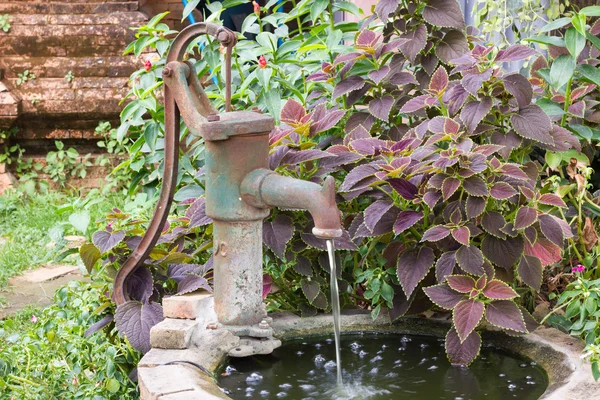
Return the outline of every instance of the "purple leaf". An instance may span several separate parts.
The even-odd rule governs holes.
[[[267,274],[263,274],[263,284],[262,299],[264,300],[272,290],[273,282],[272,278]]]
[[[206,215],[206,200],[203,196],[195,200],[186,212],[186,216],[190,219],[189,228],[191,228],[208,225],[208,224],[212,223],[212,219]]]
[[[523,255],[519,264],[518,269],[518,273],[524,283],[528,285],[536,291],[539,292],[541,289],[543,274],[543,268],[540,259],[536,257],[527,255]]]
[[[437,261],[435,267],[436,277],[438,282],[442,283],[446,281],[446,277],[453,274],[456,263],[456,252],[450,251],[442,254]]]
[[[311,127],[310,131],[311,135],[314,135],[332,128],[338,123],[345,114],[345,110],[327,110],[326,115],[322,118],[314,123]]]
[[[479,354],[481,346],[481,338],[477,332],[472,332],[465,340],[461,341],[454,327],[447,333],[445,344],[446,352],[449,360],[453,366],[467,367],[472,363]]]
[[[430,209],[433,209],[437,203],[441,200],[442,194],[436,191],[429,191],[425,193],[423,197],[423,201],[427,204]]]
[[[189,275],[184,278],[178,283],[177,295],[180,295],[193,292],[202,289],[212,293],[212,289],[206,278],[198,275]]]
[[[463,299],[464,295],[454,290],[444,283],[439,285],[431,286],[423,289],[425,293],[430,299],[434,303],[439,306],[445,309],[451,310]]]
[[[406,296],[409,297],[417,286],[418,284],[427,274],[434,262],[435,256],[432,249],[428,247],[423,247],[419,249],[413,249],[403,252],[399,257],[397,263],[397,273],[399,281]]]
[[[291,218],[282,214],[278,214],[272,222],[266,221],[263,222],[263,243],[272,250],[274,254],[283,260],[284,258],[286,244],[290,241],[294,233],[294,226]]]
[[[375,84],[379,84],[381,81],[387,77],[391,70],[389,66],[385,65],[386,66],[383,66],[377,70],[372,70],[374,71],[369,72],[368,76]]]
[[[376,32],[366,29],[362,29],[359,33],[356,39],[356,43],[357,47],[370,48],[374,48],[381,37],[382,36],[375,33]]]
[[[320,292],[320,287],[319,283],[313,280],[309,280],[309,278],[303,278],[301,281],[301,287],[304,294],[310,303],[312,303],[318,295]]]
[[[523,229],[531,225],[537,221],[537,211],[535,208],[526,206],[520,208],[517,212],[515,218],[515,222],[514,229],[518,230]]]
[[[464,246],[469,246],[470,236],[470,232],[468,227],[464,226],[452,230],[451,233],[453,238],[458,242]]]
[[[93,334],[99,331],[110,323],[114,320],[114,316],[112,315],[105,315],[104,317],[97,322],[93,324],[85,331],[84,336],[84,337],[88,337]]]
[[[463,300],[458,303],[454,309],[453,314],[453,322],[461,343],[470,335],[479,323],[483,316],[484,312],[484,304],[478,301],[470,299],[472,300]]]
[[[444,63],[449,64],[454,60],[469,52],[468,42],[463,32],[456,30],[450,30],[439,43],[435,49],[435,52],[438,58]]]
[[[463,182],[463,188],[470,196],[483,197],[488,197],[488,191],[486,182],[481,178],[477,176],[471,176],[473,177],[466,178]]]
[[[340,192],[347,192],[354,188],[356,185],[364,179],[374,175],[379,169],[376,165],[372,164],[364,164],[356,167],[349,172],[341,186],[339,187]]]
[[[456,252],[456,260],[460,268],[466,272],[475,275],[480,276],[484,274],[485,272],[483,268],[484,261],[482,251],[474,245],[467,246],[463,245]]]
[[[93,234],[92,239],[93,244],[99,249],[101,253],[105,253],[110,250],[122,241],[125,237],[125,231],[119,231],[114,233],[105,231],[98,231]]]
[[[508,270],[522,257],[525,244],[523,238],[514,238],[508,237],[504,239],[497,238],[489,235],[482,240],[481,249],[486,258],[495,264]]]
[[[380,0],[375,7],[375,11],[380,20],[384,21],[388,19],[389,15],[396,11],[399,6],[399,0]]]
[[[520,310],[512,301],[506,300],[498,300],[488,304],[486,310],[486,319],[492,324],[498,327],[519,332],[527,332],[524,320]]]
[[[504,164],[500,169],[503,175],[513,178],[521,180],[528,180],[530,179],[527,174],[525,174],[519,166],[512,164]]]
[[[446,70],[443,66],[439,66],[432,76],[430,81],[428,90],[432,95],[436,96],[445,91],[448,85],[449,81],[448,74]]]
[[[561,225],[556,218],[550,215],[542,214],[538,216],[540,228],[545,237],[553,243],[561,247],[562,247],[564,238],[563,235],[563,231]]]
[[[497,182],[490,188],[490,193],[492,197],[498,200],[508,199],[508,198],[512,197],[518,193],[514,188],[507,183],[503,182]]]
[[[289,125],[293,125],[301,122],[306,115],[306,111],[304,107],[294,99],[289,99],[284,105],[281,111],[280,118],[281,121]]]
[[[411,200],[415,199],[418,193],[418,189],[415,185],[404,179],[400,178],[392,178],[387,181],[390,186],[402,197],[407,200]]]
[[[480,215],[485,209],[487,198],[476,197],[468,196],[466,203],[466,214],[469,219],[474,218]]]
[[[418,25],[414,31],[408,32],[399,37],[406,40],[406,42],[402,43],[399,48],[403,55],[410,60],[410,62],[414,64],[417,55],[425,48],[427,41],[427,30],[426,25],[422,24]]]
[[[464,88],[464,89],[476,97],[478,92],[482,87],[484,82],[490,79],[493,71],[490,67],[481,73],[469,71],[464,73],[463,79],[461,80],[461,84]]]
[[[369,102],[368,108],[370,113],[375,117],[386,122],[390,121],[389,120],[389,115],[395,100],[393,96],[389,95],[385,95],[374,99]]]
[[[464,29],[466,27],[462,10],[457,0],[430,0],[422,12],[422,15],[425,20],[431,24],[438,27],[452,27],[460,29]]]
[[[502,62],[519,61],[524,60],[528,58],[537,53],[537,51],[527,46],[518,44],[514,44],[507,47],[506,49],[499,51],[495,59],[496,62]]]
[[[132,300],[136,300],[143,303],[147,303],[153,292],[153,279],[152,274],[149,269],[144,266],[139,266],[134,272],[127,277],[126,286],[127,293],[131,296]]]
[[[380,200],[373,203],[368,207],[364,210],[364,223],[367,228],[372,232],[375,226],[389,210],[393,207],[393,203],[385,200]]]
[[[502,230],[505,226],[506,222],[503,216],[497,212],[491,211],[484,214],[481,221],[481,227],[488,233],[496,237],[503,239],[507,236]]]
[[[561,248],[557,246],[545,238],[539,237],[534,245],[530,245],[529,243],[525,243],[525,249],[524,251],[526,255],[537,257],[541,262],[543,266],[545,266],[561,261],[562,258],[561,253]]]
[[[442,192],[444,200],[448,200],[456,191],[460,185],[460,180],[454,177],[448,177],[443,181],[442,188]]]
[[[285,154],[281,160],[280,165],[295,165],[300,163],[324,158],[336,157],[330,153],[321,150],[313,149],[308,150],[294,151],[295,150],[290,151]]]
[[[552,125],[549,117],[538,105],[528,105],[520,109],[518,114],[513,114],[511,120],[513,127],[517,134],[524,138],[545,144],[553,144],[554,142],[550,133]]]
[[[179,282],[189,275],[192,274],[199,275],[203,275],[211,269],[208,262],[206,265],[198,264],[169,264],[167,274],[169,278]]]
[[[389,80],[390,83],[396,85],[416,84],[418,83],[414,76],[411,72],[405,71],[402,71],[395,73]]]
[[[492,107],[492,101],[490,97],[483,97],[481,101],[472,101],[466,104],[463,108],[460,115],[461,119],[467,127],[469,133],[474,132],[477,127],[484,117],[488,114]]]
[[[397,218],[394,224],[393,229],[394,234],[398,235],[411,227],[423,218],[423,213],[419,211],[420,212],[414,211],[403,211],[399,213]]]
[[[447,281],[450,288],[460,293],[470,293],[475,287],[476,283],[474,279],[469,276],[461,275],[451,275],[446,277]]]
[[[507,300],[512,299],[518,296],[516,292],[509,286],[505,283],[499,280],[491,280],[487,284],[483,290],[483,293],[487,298],[495,300]]]
[[[150,340],[150,329],[164,319],[161,305],[153,302],[146,304],[131,300],[117,306],[115,318],[116,326],[120,334],[125,336],[133,347],[143,353],[147,352],[151,349]]]
[[[441,225],[437,225],[430,228],[424,233],[422,237],[421,242],[429,241],[434,242],[441,240],[448,236],[450,233],[450,229],[445,226]]]
[[[411,296],[407,298],[403,291],[399,288],[396,287],[394,290],[393,307],[389,311],[389,317],[392,322],[405,314],[409,309],[413,301],[416,296],[417,292],[413,292]]]
[[[520,108],[524,107],[530,104],[532,100],[533,94],[533,89],[530,82],[522,75],[518,73],[508,75],[503,78],[504,85],[507,91],[514,96]]]
[[[356,75],[353,75],[339,82],[335,87],[333,92],[332,99],[333,100],[345,94],[347,94],[353,91],[361,89],[365,84],[364,79]]]
[[[435,99],[430,95],[426,94],[412,98],[401,107],[400,112],[403,113],[409,113],[407,114],[413,113],[425,107],[430,106],[435,103]]]

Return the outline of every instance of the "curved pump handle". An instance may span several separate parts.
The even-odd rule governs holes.
[[[180,120],[180,112],[173,94],[168,86],[164,84],[165,112],[165,133],[164,166],[162,186],[158,202],[155,211],[148,228],[137,247],[118,271],[114,283],[114,299],[118,306],[130,299],[124,287],[128,276],[135,271],[148,256],[159,238],[168,215],[177,182]],[[226,49],[226,110],[231,111],[231,52],[237,41],[237,35],[230,30],[221,26],[209,23],[198,23],[189,26],[180,32],[174,40],[167,56],[167,63],[182,60],[189,44],[200,35],[207,34],[216,38]],[[204,100],[201,98],[192,100],[200,114],[210,115],[214,109],[210,107],[203,107]],[[191,91],[202,97],[203,92],[200,85],[192,79],[195,75],[192,66],[189,74]]]

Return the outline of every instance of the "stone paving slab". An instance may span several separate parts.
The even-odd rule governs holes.
[[[24,272],[21,276],[14,277],[9,281],[10,285],[18,287],[24,283],[38,283],[50,281],[70,274],[81,275],[79,267],[71,265],[49,265]]]

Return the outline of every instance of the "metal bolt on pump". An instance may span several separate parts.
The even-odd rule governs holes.
[[[335,182],[331,176],[326,179],[323,186],[310,182],[282,176],[268,169],[269,135],[274,126],[273,118],[256,111],[231,111],[231,51],[237,40],[236,34],[226,28],[208,23],[197,23],[186,28],[175,38],[167,57],[167,64],[163,71],[165,86],[165,163],[161,193],[151,222],[138,247],[117,273],[114,286],[114,296],[118,305],[129,299],[124,287],[128,276],[145,261],[158,239],[168,215],[177,179],[180,116],[184,121],[191,134],[203,137],[206,148],[206,214],[213,219],[214,295],[214,306],[218,322],[208,324],[206,329],[228,329],[241,338],[250,350],[242,351],[237,348],[230,355],[246,355],[270,352],[281,343],[272,338],[272,331],[262,299],[262,224],[272,206],[308,210],[314,218],[313,233],[320,238],[329,239],[342,235],[340,216],[335,200]],[[181,61],[189,44],[202,33],[216,37],[226,49],[225,63],[226,89],[226,112],[219,114],[206,96],[192,63]],[[255,345],[258,339],[262,345]]]

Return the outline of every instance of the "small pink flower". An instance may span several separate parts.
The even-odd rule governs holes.
[[[572,268],[572,273],[579,273],[584,272],[585,268],[583,265],[580,264],[575,267]]]
[[[73,385],[78,385],[78,380],[76,376],[74,376],[72,382]]]
[[[254,12],[256,15],[260,15],[261,9],[260,5],[255,1],[252,2],[254,8]]]
[[[36,323],[38,322],[38,318],[34,315],[32,315],[31,318],[31,322],[35,324]]]
[[[258,63],[260,68],[263,69],[267,67],[267,61],[265,57],[261,55],[259,58]]]
[[[152,68],[152,64],[150,60],[146,60],[144,64],[144,67],[147,72],[149,72]]]

